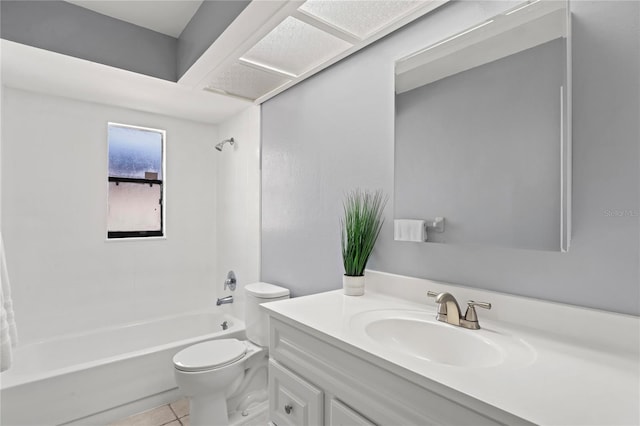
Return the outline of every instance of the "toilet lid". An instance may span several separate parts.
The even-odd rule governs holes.
[[[223,366],[234,362],[243,357],[247,353],[247,348],[245,344],[237,339],[222,339],[204,342],[193,345],[177,353],[173,358],[174,365],[178,370],[191,372],[207,370]]]
[[[290,295],[290,290],[279,286],[263,282],[256,282],[258,283],[247,284],[244,288],[246,293],[256,297],[266,299],[279,298]]]

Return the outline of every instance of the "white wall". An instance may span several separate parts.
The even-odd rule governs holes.
[[[216,127],[164,116],[26,92],[5,87],[3,91],[2,166],[2,225],[11,276],[16,314],[22,343],[61,333],[79,331],[211,306],[217,294],[213,284],[216,274],[216,154],[213,146],[219,138]],[[166,240],[105,242],[107,202],[107,121],[163,129],[167,131],[166,154]]]
[[[217,272],[215,286],[221,297],[232,293],[228,291],[223,292],[223,284],[228,270],[235,270],[239,285],[234,293],[234,304],[222,307],[240,318],[244,318],[244,285],[258,281],[260,276],[260,110],[260,106],[253,106],[225,122],[219,125],[219,141],[233,137],[236,143],[233,147],[226,144],[221,152],[216,151],[218,176],[217,183],[218,202],[217,207]]]

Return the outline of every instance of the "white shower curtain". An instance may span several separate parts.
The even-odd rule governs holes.
[[[12,349],[17,343],[17,331],[11,295],[11,290],[7,268],[6,261],[3,238],[0,232],[0,318],[0,371],[5,371],[11,366],[12,360]]]

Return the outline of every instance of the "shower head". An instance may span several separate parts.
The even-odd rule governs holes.
[[[219,151],[222,151],[225,143],[229,143],[232,147],[235,143],[233,136],[232,138],[231,138],[224,140],[215,146],[215,149]]]

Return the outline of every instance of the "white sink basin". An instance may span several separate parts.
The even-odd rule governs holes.
[[[458,367],[475,368],[485,368],[505,364],[527,364],[534,360],[535,353],[525,342],[507,334],[488,328],[477,330],[471,330],[437,321],[433,312],[410,310],[373,310],[354,315],[351,320],[351,327],[362,337],[379,346],[383,351],[407,358]]]

